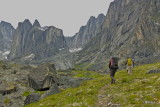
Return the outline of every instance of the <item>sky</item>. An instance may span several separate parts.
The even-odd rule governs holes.
[[[107,12],[109,5],[113,0],[0,0],[0,19],[1,21],[5,21],[11,23],[14,27],[15,29],[18,25],[18,22],[22,22],[26,19],[29,19],[32,24],[36,18],[39,22],[40,22],[41,26],[54,26],[60,29],[62,29],[65,36],[72,36],[79,31],[80,27],[86,24],[90,17],[90,16],[94,16],[96,17],[99,15],[97,14],[103,13],[105,16]]]

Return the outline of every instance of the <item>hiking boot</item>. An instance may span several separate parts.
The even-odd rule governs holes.
[[[111,80],[111,84],[113,84],[117,81],[114,79],[113,79]]]

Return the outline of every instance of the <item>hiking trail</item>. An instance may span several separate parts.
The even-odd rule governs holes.
[[[107,107],[109,102],[106,94],[105,93],[106,88],[107,90],[108,85],[106,85],[100,89],[98,93],[98,102],[97,106],[100,107]]]
[[[111,102],[110,101],[111,98],[112,100],[112,96],[111,96],[107,94],[106,93],[105,89],[106,91],[109,86],[109,84],[108,84],[106,85],[99,90],[98,95],[98,102],[97,107],[120,107],[120,105],[118,104],[114,104]]]

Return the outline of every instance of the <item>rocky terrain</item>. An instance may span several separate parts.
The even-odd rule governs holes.
[[[88,79],[83,77],[74,78],[74,76],[76,72],[70,71],[56,71],[54,64],[49,63],[43,64],[36,66],[23,65],[19,65],[14,63],[8,62],[2,62],[1,60],[0,65],[0,107],[21,107],[27,104],[28,104],[39,101],[41,99],[53,94],[59,93],[62,90],[72,87],[77,87],[83,81],[89,80]]]
[[[21,68],[15,64],[14,63],[10,64],[2,62],[0,62],[0,107],[5,107],[9,106],[14,107],[22,107],[24,103],[25,97],[23,95],[24,92],[31,92],[35,91],[33,89],[28,87],[28,82],[27,75],[29,72],[29,70],[30,68],[25,69]]]
[[[1,21],[0,24],[0,59],[3,60],[1,59],[6,59],[6,58],[10,51],[11,47],[11,45],[13,37],[15,30],[11,24],[7,22]]]

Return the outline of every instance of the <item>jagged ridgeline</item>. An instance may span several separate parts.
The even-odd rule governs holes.
[[[41,27],[37,19],[34,23],[33,26],[27,18],[24,22],[21,22],[19,23],[14,35],[11,51],[8,57],[8,59],[16,59],[20,58],[29,59],[27,58],[36,59],[40,59],[53,56],[60,52],[61,51],[68,51],[68,48],[62,30],[52,26],[48,27]]]
[[[105,17],[104,14],[99,14],[97,18],[96,18],[92,16],[90,18],[86,25],[81,27],[78,33],[77,32],[74,36],[70,37],[66,37],[67,44],[70,50],[70,52],[75,52],[77,50],[82,50],[85,46],[92,38],[96,36],[96,34],[100,31],[100,27],[104,21]]]

